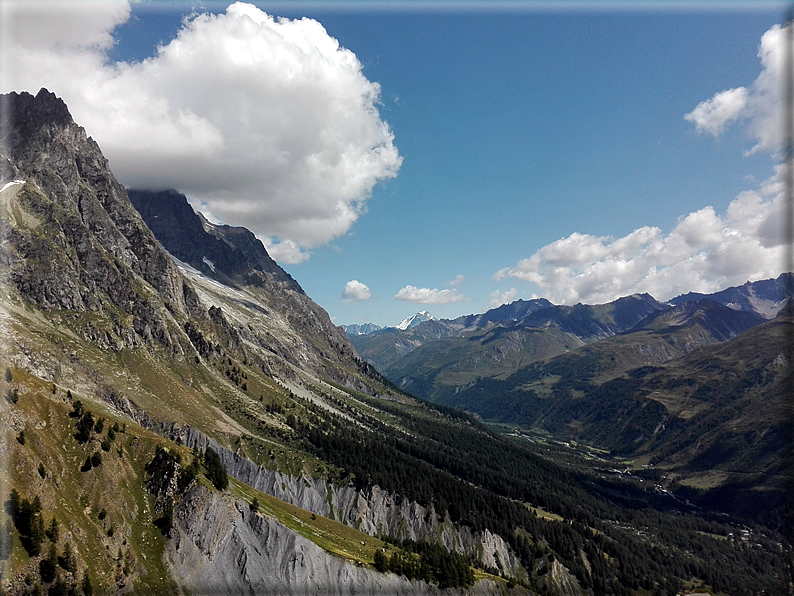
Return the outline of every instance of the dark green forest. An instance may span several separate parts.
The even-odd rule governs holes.
[[[636,482],[605,478],[579,470],[567,470],[543,458],[533,447],[498,436],[464,414],[425,402],[426,413],[394,403],[378,404],[400,418],[400,425],[412,432],[402,433],[382,422],[371,432],[354,428],[342,419],[329,414],[292,418],[296,444],[344,470],[349,481],[361,487],[376,485],[435,509],[438,514],[481,531],[487,529],[504,537],[531,575],[530,587],[542,589],[541,577],[556,558],[574,573],[584,588],[592,588],[596,594],[630,594],[640,588],[674,595],[690,578],[699,578],[715,590],[730,593],[779,593],[785,589],[787,573],[779,535],[764,527],[731,523],[726,517],[688,509],[670,495],[640,488]],[[540,518],[528,504],[562,516],[563,522]],[[751,527],[752,543],[740,540],[740,528]],[[445,422],[427,414],[432,411],[448,414]],[[726,565],[714,565],[714,561],[726,561]],[[362,401],[375,399],[359,395]]]

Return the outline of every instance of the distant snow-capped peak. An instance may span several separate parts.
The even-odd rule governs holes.
[[[406,330],[411,328],[425,321],[431,320],[435,320],[432,314],[427,311],[421,311],[405,319],[395,327],[401,330]]]

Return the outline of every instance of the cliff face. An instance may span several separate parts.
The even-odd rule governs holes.
[[[320,594],[329,596],[355,594],[378,596],[423,595],[463,593],[457,590],[443,590],[421,581],[412,581],[392,573],[381,574],[329,553],[275,521],[251,511],[247,505],[199,486],[189,493],[174,512],[175,525],[165,555],[171,568],[183,587],[198,595],[278,594],[282,596]],[[506,585],[489,580],[480,580],[466,594],[487,596],[506,593]],[[510,594],[527,594],[525,590],[518,587],[511,589]]]
[[[222,447],[202,433],[187,426],[168,432],[174,439],[179,438],[186,446],[203,451],[209,447],[218,453],[228,473],[247,485],[311,512],[343,523],[373,536],[383,535],[404,540],[440,541],[447,549],[472,556],[485,566],[504,569],[510,577],[526,579],[526,572],[501,536],[489,532],[475,533],[468,527],[454,524],[448,519],[441,519],[432,506],[428,508],[375,486],[360,490],[350,486],[338,486],[318,479],[297,477],[260,467],[230,450]]]
[[[4,133],[0,150],[0,181],[3,187],[0,204],[12,224],[4,230],[8,243],[2,248],[10,279],[23,297],[44,309],[68,309],[74,312],[100,312],[103,316],[102,324],[87,319],[82,333],[102,346],[117,349],[155,342],[170,347],[179,354],[190,344],[173,334],[181,326],[177,320],[202,313],[197,297],[129,202],[125,190],[115,179],[97,144],[72,119],[63,101],[43,89],[35,97],[27,93],[6,95],[2,98],[4,109],[14,115],[11,125]]]
[[[416,594],[439,593],[426,584],[410,581],[392,574],[380,574],[330,554],[308,540],[296,534],[276,521],[251,512],[245,503],[235,502],[227,496],[199,487],[188,494],[175,511],[175,530],[165,553],[175,575],[192,594],[253,594],[276,593],[285,595],[298,594]]]

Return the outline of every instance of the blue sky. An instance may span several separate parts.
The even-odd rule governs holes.
[[[411,3],[254,3],[261,12],[290,19],[309,17],[360,61],[362,79],[346,86],[378,84],[377,118],[388,126],[389,137],[368,117],[361,143],[383,147],[372,175],[361,181],[346,218],[314,219],[327,233],[293,223],[313,208],[327,215],[317,202],[304,204],[300,215],[255,200],[256,195],[283,191],[253,179],[244,190],[252,211],[235,202],[235,210],[202,195],[197,183],[174,177],[173,184],[220,221],[251,227],[272,244],[271,252],[338,324],[371,322],[388,326],[421,309],[446,318],[483,311],[504,301],[545,295],[554,302],[601,302],[636,291],[649,291],[662,300],[690,290],[711,291],[780,273],[780,242],[771,240],[776,204],[776,146],[769,128],[769,69],[758,58],[763,36],[783,19],[783,4],[739,4],[687,3],[660,10],[635,3],[530,3],[437,4],[430,10]],[[144,67],[129,73],[117,65],[155,61],[157,44],[171,44],[192,6],[183,2],[140,2],[91,26],[114,37],[82,52],[100,53],[120,90],[125,76],[146,76]],[[157,186],[168,178],[145,178],[113,153],[115,139],[103,140],[101,131],[119,121],[118,115],[95,123],[82,121],[77,112],[88,93],[56,78],[44,71],[39,80],[66,100],[76,118],[119,165],[121,182]],[[232,93],[236,79],[223,80],[224,64],[218,63],[209,82],[195,94],[229,93],[229,111],[241,97]],[[39,84],[30,74],[4,80],[4,91]],[[235,143],[229,133],[219,142],[208,128],[190,133],[207,139],[208,148]],[[741,104],[717,101],[719,92],[740,88]],[[224,15],[227,4],[194,4],[197,11]],[[708,117],[685,116],[713,98]],[[174,167],[190,170],[192,162],[174,150]],[[280,229],[257,223],[270,215],[284,220]],[[298,237],[291,253],[280,242]],[[194,111],[223,109],[205,102]],[[345,285],[355,280],[357,286],[344,298]],[[306,120],[314,118],[312,104],[307,103]],[[283,202],[300,202],[285,191]],[[311,81],[300,88],[312,94]]]

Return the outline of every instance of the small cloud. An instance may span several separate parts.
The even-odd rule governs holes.
[[[425,288],[418,288],[411,285],[407,285],[396,294],[392,299],[406,301],[423,304],[444,304],[462,301],[466,299],[457,289],[444,289],[444,290]]]
[[[718,93],[712,99],[701,102],[693,111],[685,115],[685,119],[694,123],[698,131],[705,131],[716,137],[720,135],[728,123],[739,118],[747,106],[748,100],[748,92],[743,86]]]
[[[447,284],[453,287],[458,287],[462,284],[466,277],[460,274],[453,279]]]
[[[342,296],[342,300],[345,302],[355,302],[367,300],[371,298],[371,291],[366,285],[356,280],[346,282]]]
[[[496,308],[504,304],[508,304],[516,300],[518,293],[517,288],[512,288],[506,291],[496,290],[489,295],[489,304],[490,308]]]

